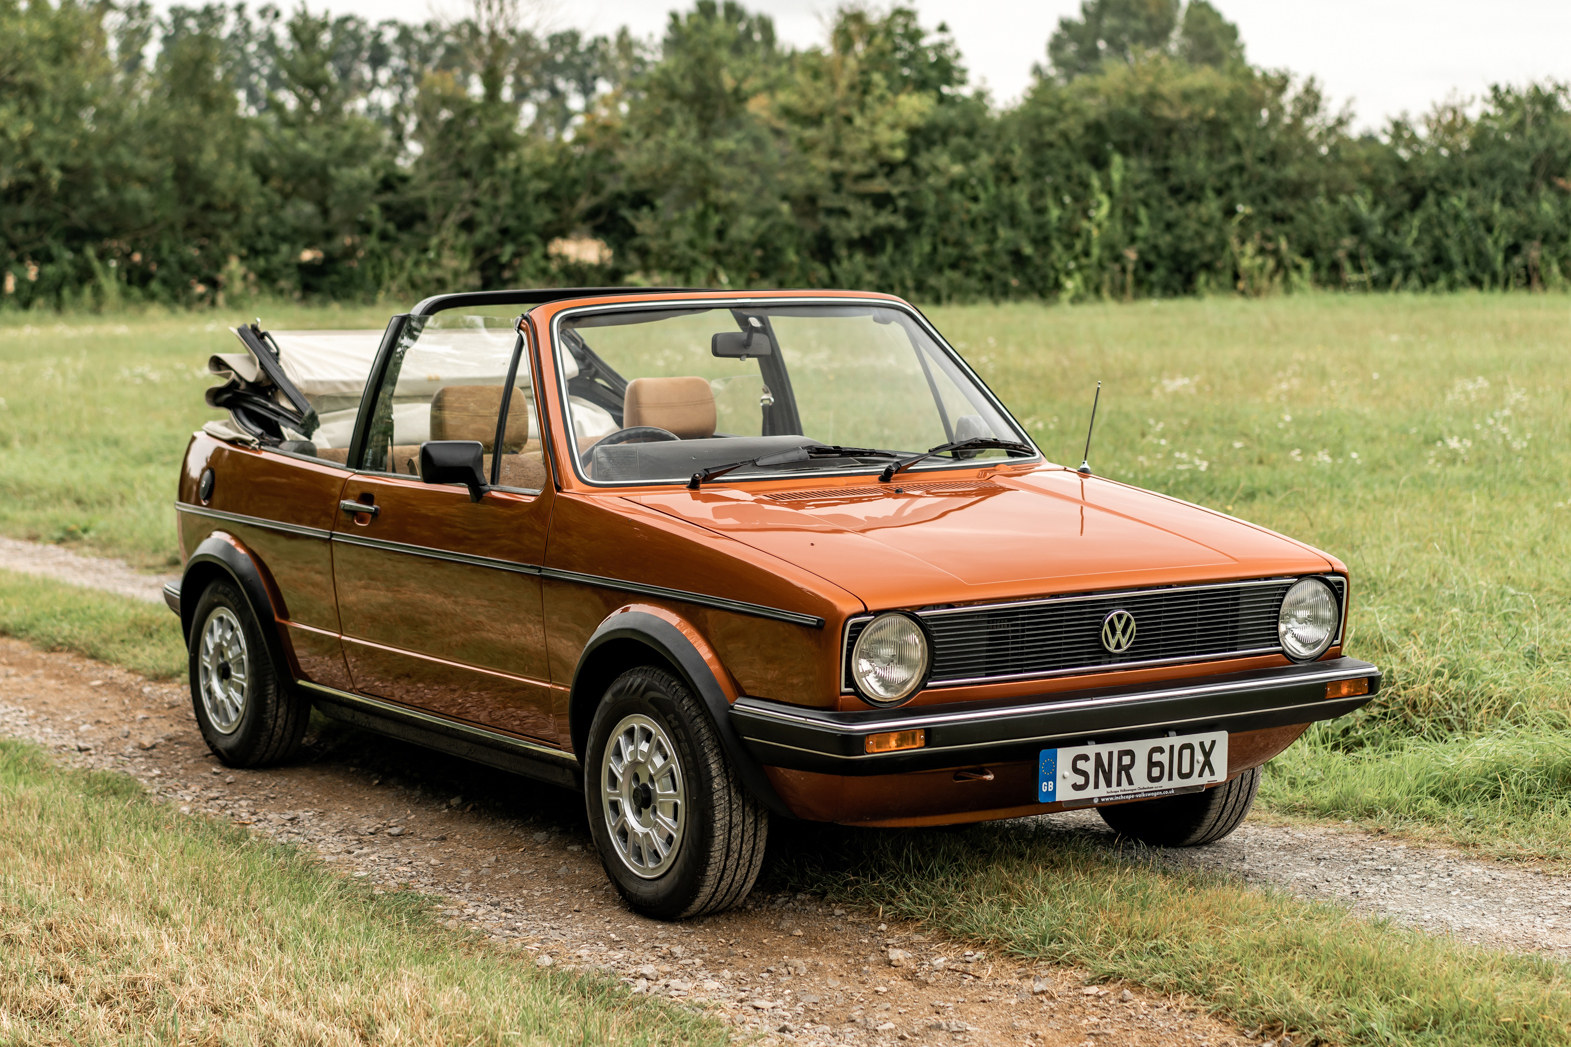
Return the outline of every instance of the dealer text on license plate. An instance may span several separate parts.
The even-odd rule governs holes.
[[[1117,743],[1085,745],[1041,750],[1038,800],[1044,803],[1057,802],[1072,804],[1169,795],[1226,780],[1228,763],[1226,731]]]

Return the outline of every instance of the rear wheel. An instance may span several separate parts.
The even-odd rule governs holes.
[[[767,833],[767,811],[747,792],[726,758],[716,733],[699,701],[679,678],[661,669],[642,667],[627,671],[611,685],[591,724],[586,755],[585,795],[588,818],[603,865],[619,893],[635,910],[660,919],[677,919],[721,911],[736,904],[749,893],[761,867]]]
[[[279,676],[271,648],[246,599],[231,581],[221,580],[211,583],[197,602],[188,643],[190,682],[194,711],[205,742],[226,766],[254,767],[283,762],[296,752],[309,720],[310,704]]]
[[[1206,791],[1100,807],[1098,811],[1105,823],[1116,832],[1155,846],[1186,847],[1208,844],[1226,837],[1245,820],[1255,799],[1261,775],[1260,768],[1252,768],[1224,783]]]

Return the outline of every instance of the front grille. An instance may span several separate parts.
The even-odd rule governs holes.
[[[1061,675],[1157,663],[1201,660],[1280,651],[1277,628],[1280,603],[1296,577],[1252,582],[1078,595],[1029,602],[917,612],[932,634],[934,663],[929,686],[1035,676]],[[1109,613],[1119,608],[1132,614],[1137,624],[1136,639],[1126,651],[1110,654],[1101,643],[1102,625]],[[846,643],[847,655],[870,618],[849,622]],[[1329,577],[1342,604],[1343,580]],[[852,691],[847,657],[845,688]]]

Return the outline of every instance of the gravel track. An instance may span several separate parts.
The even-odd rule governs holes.
[[[53,579],[117,594],[146,602],[159,603],[163,602],[162,587],[167,582],[178,582],[179,575],[150,575],[137,572],[120,560],[80,555],[58,546],[0,537],[0,568]]]
[[[1226,839],[1205,847],[1179,851],[1155,851],[1126,841],[1118,845],[1094,812],[1078,813],[1034,820],[1060,832],[1092,834],[1133,857],[1236,874],[1248,881],[1285,889],[1300,897],[1345,905],[1360,915],[1381,918],[1464,941],[1501,948],[1571,959],[1571,878],[1560,865],[1538,868],[1473,857],[1455,849],[1412,843],[1365,831],[1331,826],[1274,824],[1257,814]]]

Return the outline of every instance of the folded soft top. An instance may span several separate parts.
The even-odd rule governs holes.
[[[357,396],[361,394],[383,337],[382,330],[274,331],[269,336],[279,350],[279,357],[285,373],[298,390],[309,399],[324,396]]]
[[[270,331],[267,336],[278,349],[278,363],[293,386],[309,400],[324,396],[357,396],[361,393],[381,342],[382,332],[374,330],[348,330],[344,331]],[[248,345],[245,353],[216,354],[209,360],[209,371],[226,377],[237,376],[250,383],[264,381],[262,368]]]
[[[382,331],[372,330],[264,332],[255,326],[232,329],[247,351],[213,355],[208,362],[209,370],[226,381],[207,390],[205,400],[210,406],[228,410],[235,427],[263,443],[274,446],[288,440],[309,439],[319,423],[314,403],[319,397],[360,396],[381,343]]]
[[[209,370],[225,382],[206,391],[207,404],[230,411],[234,427],[268,446],[311,439],[320,423],[325,446],[346,446],[345,428],[352,429],[357,406],[384,336],[379,330],[263,331],[254,325],[233,329],[246,351],[216,354],[209,359]],[[398,398],[428,398],[443,386],[455,384],[501,385],[507,377],[498,370],[496,345],[509,349],[517,335],[511,327],[499,328],[457,316],[447,325],[431,325],[415,343],[405,347],[397,383]],[[571,379],[578,371],[572,364],[564,369],[564,378]],[[528,359],[519,362],[527,375]]]

